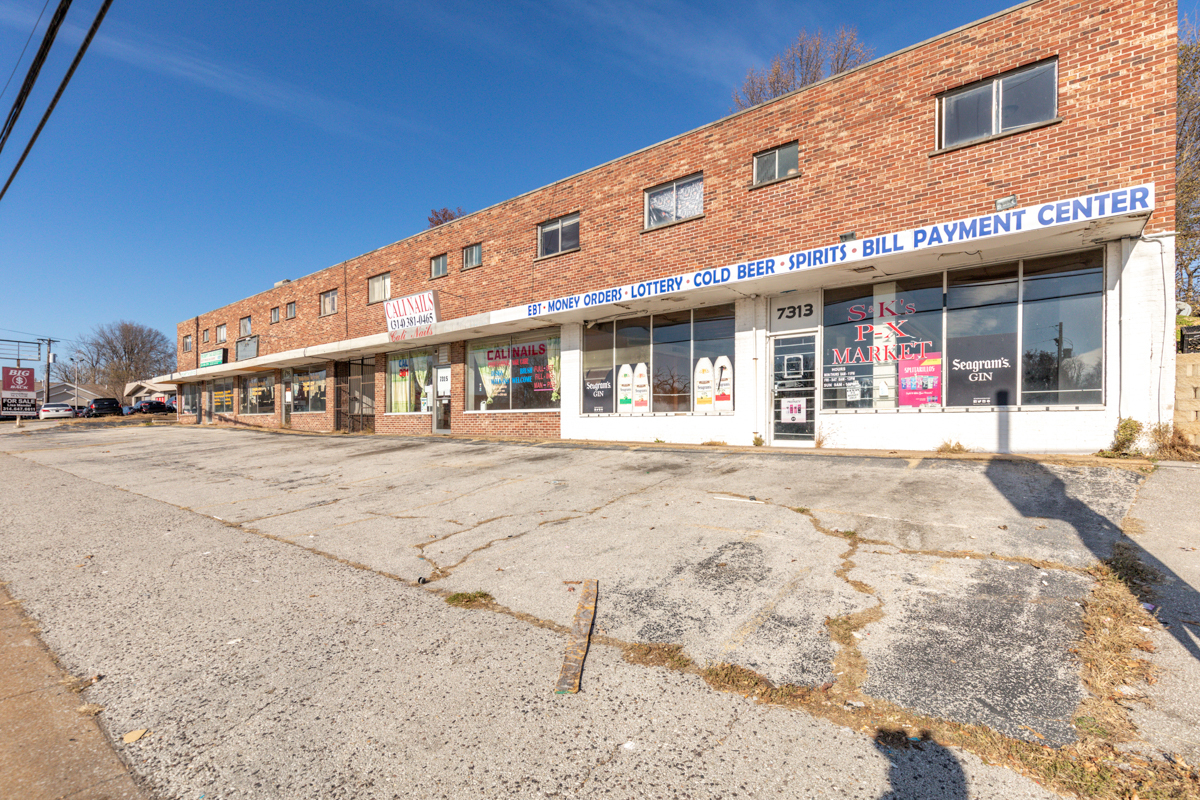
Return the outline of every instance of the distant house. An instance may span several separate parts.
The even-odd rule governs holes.
[[[43,381],[38,381],[35,388],[38,406],[47,403],[65,403],[74,407],[84,407],[93,399],[111,396],[106,388],[97,384],[75,384],[67,382],[50,382],[50,399],[45,401]]]
[[[176,396],[176,388],[174,384],[166,384],[147,381],[136,381],[126,384],[124,391],[125,396],[133,403],[143,400],[157,400],[165,402],[173,401]]]

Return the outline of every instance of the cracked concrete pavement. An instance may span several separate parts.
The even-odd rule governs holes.
[[[1006,461],[899,460],[446,440],[325,437],[179,428],[82,430],[65,427],[2,439],[0,468],[26,504],[53,486],[55,529],[5,537],[0,574],[44,626],[46,643],[73,663],[120,677],[93,688],[112,732],[148,724],[161,733],[146,749],[143,774],[159,790],[259,783],[286,797],[311,791],[369,797],[414,792],[412,780],[446,796],[516,792],[720,795],[739,785],[747,795],[880,797],[905,769],[861,734],[712,692],[691,677],[624,664],[615,648],[593,646],[575,706],[550,694],[565,641],[560,633],[502,615],[456,611],[412,582],[424,576],[437,591],[487,591],[509,609],[567,627],[577,601],[565,580],[600,579],[596,631],[625,642],[679,643],[697,663],[740,663],[782,684],[837,682],[827,620],[883,607],[857,638],[868,665],[865,693],[935,716],[989,725],[1009,735],[1071,741],[1071,715],[1084,690],[1067,649],[1079,633],[1080,605],[1091,583],[1079,569],[1108,554],[1144,476],[1124,470]],[[941,763],[958,763],[973,796],[1039,796],[1033,785],[954,750]],[[311,787],[286,759],[305,759]],[[850,529],[867,539],[855,550],[847,550]]]

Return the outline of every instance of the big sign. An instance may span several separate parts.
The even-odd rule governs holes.
[[[396,342],[431,334],[433,330],[433,325],[440,320],[440,308],[436,291],[433,290],[385,301],[385,311],[390,341]]]
[[[32,416],[36,414],[36,394],[34,374],[34,368],[3,367],[0,385],[0,413],[10,416]]]

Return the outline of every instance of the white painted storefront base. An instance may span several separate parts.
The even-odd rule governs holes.
[[[958,443],[973,451],[1027,453],[1088,453],[1109,447],[1119,418],[1132,417],[1148,425],[1172,420],[1174,400],[1173,278],[1174,240],[1170,236],[1122,239],[1105,243],[1104,404],[1096,406],[1075,406],[967,409],[960,408],[816,411],[817,428],[826,448],[935,451],[942,443]],[[570,439],[686,443],[723,442],[730,445],[752,445],[756,434],[775,446],[812,447],[811,442],[771,441],[770,351],[767,314],[769,296],[750,296],[736,301],[735,366],[735,413],[727,415],[659,414],[633,415],[582,415],[581,409],[581,323],[565,323],[562,328],[562,437]],[[978,263],[999,261],[983,252]],[[1082,238],[1078,249],[1097,246]],[[837,285],[849,285],[845,275],[839,275]],[[811,284],[796,289],[812,290]]]

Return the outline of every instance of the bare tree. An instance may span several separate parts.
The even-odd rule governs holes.
[[[112,397],[123,397],[125,385],[130,382],[149,378],[174,371],[176,364],[175,345],[160,331],[138,323],[123,320],[97,326],[89,336],[81,337],[77,352],[95,359],[95,373],[93,382],[103,385]]]
[[[799,88],[851,69],[871,59],[874,50],[860,42],[855,28],[842,26],[828,39],[820,29],[813,37],[802,29],[796,39],[783,53],[774,57],[769,68],[764,70],[750,69],[741,88],[733,92],[733,101],[738,110],[750,108]]]
[[[70,349],[65,351],[65,358],[60,358],[53,366],[53,376],[59,380],[75,384],[98,382],[101,364],[100,352],[94,341],[88,336],[80,335],[72,344]]]
[[[1200,35],[1196,24],[1185,17],[1179,31],[1177,105],[1176,176],[1176,298],[1192,305],[1195,310],[1200,306]]]
[[[457,218],[464,216],[466,213],[461,206],[454,210],[444,207],[439,210],[435,209],[431,210],[428,219],[428,230]]]

